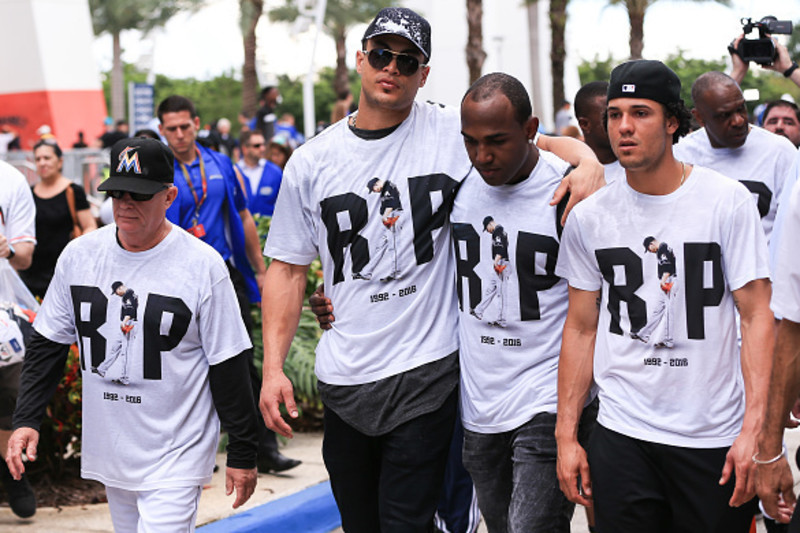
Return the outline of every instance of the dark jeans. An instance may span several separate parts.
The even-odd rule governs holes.
[[[555,435],[556,413],[539,413],[532,419],[516,429],[502,433],[484,434],[465,430],[465,436],[463,457],[464,465],[471,476],[475,485],[480,509],[490,533],[568,533],[575,505],[568,501],[560,490],[556,472],[557,453]],[[585,446],[596,419],[597,401],[584,408],[579,429],[579,441]]]
[[[324,423],[323,459],[330,476],[332,489],[341,515],[343,531],[350,533],[430,533],[441,489],[454,423],[457,413],[457,388],[438,410],[412,419],[386,434],[372,437],[359,432],[329,409],[325,408]]]
[[[731,533],[748,531],[754,514],[754,500],[736,509],[730,508],[728,502],[732,494],[735,480],[731,479],[725,486],[718,484],[728,448],[699,449],[678,447],[643,441],[614,432],[598,424],[590,440],[588,455],[591,472],[594,506],[597,531],[601,533],[690,533]]]

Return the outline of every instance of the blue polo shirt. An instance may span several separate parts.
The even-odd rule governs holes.
[[[234,204],[238,212],[247,207],[245,197],[237,180],[226,179],[224,174],[220,171],[216,161],[201,151],[203,159],[207,185],[207,195],[201,205],[197,222],[204,227],[205,234],[201,239],[215,249],[226,261],[230,259],[232,251],[225,234],[225,223],[227,216],[224,210],[227,205],[227,188],[232,187]],[[195,215],[196,201],[191,189],[193,189],[199,201],[203,196],[203,189],[199,156],[190,165],[184,165],[189,175],[193,187],[189,187],[180,163],[176,158],[174,166],[174,183],[178,188],[178,196],[167,212],[167,218],[184,229],[192,228]]]

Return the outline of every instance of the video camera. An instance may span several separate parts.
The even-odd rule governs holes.
[[[783,34],[788,35],[792,33],[792,21],[786,20],[782,21],[773,16],[765,16],[759,21],[753,22],[751,18],[741,18],[745,37],[741,39],[737,48],[729,45],[729,52],[737,54],[745,62],[751,61],[761,65],[771,65],[777,57],[777,52],[775,45],[770,36],[772,34]],[[758,29],[759,37],[755,39],[748,39],[747,35],[754,29]]]

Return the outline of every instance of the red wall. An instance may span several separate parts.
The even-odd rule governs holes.
[[[48,124],[62,148],[69,149],[77,139],[77,131],[83,131],[85,140],[89,145],[104,132],[103,121],[106,116],[106,106],[102,90],[74,90],[72,91],[40,91],[20,93],[0,94],[0,126],[7,124],[20,134],[23,150],[29,150],[38,139],[36,131],[41,125]]]

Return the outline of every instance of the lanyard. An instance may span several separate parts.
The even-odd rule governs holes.
[[[204,163],[202,155],[197,147],[195,147],[199,162],[202,190],[202,195],[199,199],[189,173],[185,165],[181,162],[179,162],[184,178],[193,196],[195,204],[195,209],[193,221],[194,227],[198,224],[200,208],[206,199],[207,195],[207,181]]]

